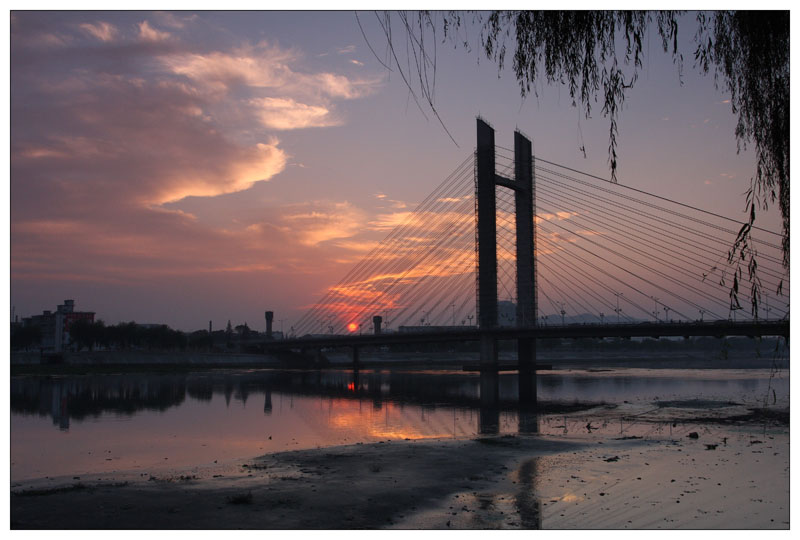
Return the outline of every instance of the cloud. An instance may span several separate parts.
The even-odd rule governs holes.
[[[384,231],[388,231],[407,222],[413,215],[413,213],[409,211],[397,212],[386,214],[381,214],[369,222],[369,226],[374,230]]]
[[[243,87],[253,92],[262,92],[260,97],[287,98],[287,94],[310,105],[330,108],[330,99],[356,99],[373,93],[382,83],[382,78],[354,78],[330,72],[306,73],[293,69],[292,64],[299,62],[302,55],[295,50],[278,48],[263,42],[253,46],[249,45],[240,47],[230,52],[216,51],[204,54],[192,53],[178,53],[165,55],[159,59],[168,71],[189,78],[207,90],[224,94]],[[273,92],[273,95],[263,96],[263,92]],[[276,90],[285,95],[275,95]]]
[[[158,12],[154,14],[161,24],[168,27],[179,30],[185,28],[188,23],[197,21],[200,17],[196,14],[194,14],[183,16],[178,16],[177,14],[168,12]]]
[[[296,57],[293,52],[262,45],[257,48],[246,46],[230,52],[214,51],[206,54],[190,53],[178,53],[164,56],[159,59],[167,69],[173,73],[185,76],[202,85],[220,88],[227,90],[234,86],[239,85],[261,88],[278,88],[290,84],[292,73],[287,63]]]
[[[355,45],[348,45],[348,46],[338,49],[337,52],[339,54],[352,54],[356,49]]]
[[[304,244],[314,246],[330,240],[351,238],[359,233],[365,220],[365,213],[348,202],[338,202],[317,201],[294,208],[299,211],[291,212],[283,216],[282,220],[289,223],[291,227],[296,233],[299,241]]]
[[[127,203],[158,205],[190,196],[213,196],[247,189],[260,180],[267,180],[285,169],[287,157],[274,136],[253,144],[241,144],[225,134],[225,126],[207,122],[199,112],[208,104],[189,89],[176,85],[167,85],[123,76],[99,79],[88,76],[94,83],[94,91],[80,96],[60,95],[59,102],[49,105],[39,104],[45,116],[28,118],[12,142],[12,167],[18,174],[41,179],[26,184],[19,198],[24,201],[26,191],[54,193],[52,184],[60,178],[62,188],[71,192],[106,193]]]
[[[332,97],[337,97],[347,99],[353,99],[365,96],[371,94],[375,89],[378,82],[378,79],[366,80],[351,79],[342,75],[338,75],[331,73],[323,73],[315,76],[316,81],[320,86],[323,91]]]
[[[118,31],[114,25],[106,22],[99,21],[95,23],[84,23],[80,25],[80,28],[89,35],[103,42],[110,42],[114,40],[117,35]]]
[[[363,66],[364,64],[364,63],[360,61],[355,59],[351,59],[350,62],[351,63],[358,66]]]
[[[300,103],[290,98],[260,98],[249,101],[256,108],[256,112],[264,126],[279,130],[287,130],[314,127],[327,127],[337,125],[341,123],[333,118],[329,110],[322,106],[316,106]]]
[[[171,36],[170,32],[160,31],[152,27],[149,22],[145,20],[138,24],[139,34],[139,38],[144,41],[158,42],[168,40]]]
[[[62,33],[48,32],[39,32],[19,39],[34,48],[45,49],[63,48],[69,46],[73,41],[71,37]]]

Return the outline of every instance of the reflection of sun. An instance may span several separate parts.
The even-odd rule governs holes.
[[[438,411],[432,412],[430,416],[426,413],[425,419],[420,423],[415,415],[409,410],[398,406],[390,402],[383,402],[380,411],[370,407],[365,407],[361,400],[339,399],[333,399],[328,410],[327,424],[344,434],[351,433],[361,436],[382,440],[390,439],[401,440],[411,440],[452,437],[453,433],[448,427],[452,421],[449,412],[442,414]],[[347,384],[348,390],[355,390],[356,385],[351,382]]]
[[[355,332],[357,329],[357,325],[358,324],[350,322],[347,327],[350,332]]]

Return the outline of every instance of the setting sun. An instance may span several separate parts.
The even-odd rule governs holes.
[[[352,323],[352,322],[348,324],[347,328],[349,332],[354,332],[356,331],[358,327],[356,323]]]

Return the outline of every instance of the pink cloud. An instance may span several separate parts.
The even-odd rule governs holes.
[[[144,41],[149,41],[153,42],[164,41],[170,38],[171,34],[165,31],[158,30],[152,27],[149,22],[145,20],[138,24],[139,38]]]
[[[279,130],[287,130],[314,127],[327,127],[342,124],[333,117],[330,110],[323,106],[306,105],[289,98],[258,98],[250,101],[264,126]]]
[[[108,42],[112,41],[116,38],[118,31],[114,25],[103,21],[99,21],[95,23],[84,23],[80,25],[80,28],[89,35],[103,42]]]

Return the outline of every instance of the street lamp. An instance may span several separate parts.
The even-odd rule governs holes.
[[[657,310],[658,304],[658,298],[651,296],[650,298],[654,300],[654,312],[653,312],[656,322],[659,322],[658,317],[658,308]]]
[[[617,306],[615,310],[617,314],[618,324],[620,324],[620,316],[621,310],[619,306],[619,300],[620,296],[623,296],[623,293],[614,293],[616,297]]]

